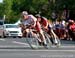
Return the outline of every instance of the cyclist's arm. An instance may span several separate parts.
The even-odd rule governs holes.
[[[46,26],[43,27],[47,29],[49,24],[47,18],[44,18],[43,16],[44,21],[44,25]]]
[[[33,20],[33,25],[35,28],[36,24],[37,18],[36,18],[32,15],[30,15]]]
[[[46,28],[48,27],[48,21],[46,20],[45,19],[46,23],[45,29]]]

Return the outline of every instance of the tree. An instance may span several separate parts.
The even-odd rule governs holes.
[[[62,12],[65,8],[71,10],[74,14],[75,10],[75,0],[3,0],[3,3],[0,3],[0,16],[6,15],[6,21],[14,23],[14,22],[18,20],[22,11],[24,11],[24,10],[29,12],[29,13],[34,15],[40,12],[42,16],[44,16],[48,18],[50,18],[51,14],[54,10],[57,12],[58,12],[60,18]]]
[[[3,17],[4,13],[4,10],[3,3],[0,3],[0,17]]]
[[[12,1],[14,0],[3,0],[4,13],[5,16],[6,14],[6,21],[10,22],[12,10],[11,7],[12,9]]]

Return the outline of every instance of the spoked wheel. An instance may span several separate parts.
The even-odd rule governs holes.
[[[51,37],[53,41],[53,45],[54,43],[58,48],[61,44],[59,37],[55,34],[53,34],[55,35],[51,34]]]
[[[57,47],[60,47],[61,43],[61,42],[58,36],[56,37],[57,43]]]
[[[26,39],[27,42],[32,49],[38,48],[39,44],[38,43],[38,39],[30,33],[29,33],[27,38]]]
[[[52,44],[50,39],[50,35],[45,32],[44,31],[45,40],[46,38],[47,48],[50,48]]]

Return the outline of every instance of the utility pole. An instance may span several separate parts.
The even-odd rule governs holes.
[[[5,14],[3,17],[3,24],[4,24],[6,16]]]

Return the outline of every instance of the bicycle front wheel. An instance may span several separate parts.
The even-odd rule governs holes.
[[[26,39],[28,43],[31,48],[38,48],[39,44],[38,43],[37,37],[36,39],[35,35],[33,36],[30,32],[28,35],[28,38]]]
[[[45,32],[44,34],[46,41],[48,49],[50,47],[51,47],[52,44],[50,39],[50,35]]]

